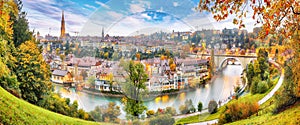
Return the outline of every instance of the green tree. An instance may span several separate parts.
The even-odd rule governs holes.
[[[18,12],[19,12],[17,16],[14,14],[10,14],[10,18],[13,23],[13,37],[14,45],[17,47],[23,43],[27,41],[32,39],[32,34],[29,30],[28,19],[27,21],[26,16],[27,14],[23,11],[22,10],[22,2],[23,1],[19,0],[14,1],[17,3],[18,8]]]
[[[208,108],[209,113],[212,114],[217,112],[218,105],[216,101],[215,100],[211,100],[209,103]]]
[[[260,81],[260,77],[256,76],[252,79],[250,90],[252,94],[254,94],[258,93],[258,89],[257,88],[259,87],[257,87]]]
[[[127,115],[132,116],[136,118],[138,118],[140,114],[144,112],[147,108],[148,107],[144,106],[142,98],[142,94],[146,89],[145,82],[147,81],[148,77],[144,69],[144,68],[143,64],[139,63],[135,63],[132,61],[130,61],[128,67],[123,67],[127,73],[128,77],[127,76],[127,81],[124,85],[123,89],[125,96],[122,100],[122,102],[125,106],[124,105],[124,109],[127,113]]]
[[[260,93],[265,93],[268,89],[269,87],[267,82],[265,81],[260,81],[257,86],[257,92]]]
[[[89,77],[88,78],[88,83],[90,86],[91,87],[95,87],[95,83],[96,77],[95,76],[91,76]]]
[[[254,69],[254,67],[252,63],[249,63],[247,68],[246,75],[248,83],[247,84],[248,89],[250,89],[253,77],[255,76]]]
[[[21,44],[18,50],[18,53],[16,65],[19,67],[16,67],[15,71],[17,75],[17,78],[20,83],[20,88],[22,96],[23,99],[26,100],[31,103],[36,104],[51,92],[52,85],[50,81],[49,81],[51,73],[50,72],[49,66],[47,64],[44,60],[41,54],[41,51],[35,43],[31,41],[28,41],[22,44]]]
[[[203,107],[203,105],[201,101],[199,101],[198,106],[198,111],[201,112]]]
[[[102,110],[100,106],[96,106],[94,110],[90,111],[89,114],[91,115],[92,119],[98,122],[104,121],[103,120],[102,115],[102,113],[103,115]]]

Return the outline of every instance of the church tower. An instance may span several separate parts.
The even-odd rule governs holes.
[[[105,36],[104,35],[104,28],[102,26],[102,40]]]
[[[62,11],[62,15],[61,26],[61,31],[60,38],[65,38],[65,24],[64,15],[64,11]]]

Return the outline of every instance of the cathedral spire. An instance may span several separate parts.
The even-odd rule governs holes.
[[[62,11],[62,15],[61,24],[61,31],[60,38],[65,38],[65,24],[64,15],[64,11]]]
[[[102,38],[104,38],[104,28],[102,26]]]

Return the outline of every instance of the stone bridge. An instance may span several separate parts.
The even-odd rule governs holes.
[[[222,68],[224,64],[228,62],[228,60],[233,60],[235,61],[240,62],[241,65],[243,69],[246,69],[248,63],[252,62],[251,61],[256,59],[258,57],[255,55],[227,55],[223,54],[225,55],[214,55],[214,61],[216,68],[217,69],[218,69]],[[202,57],[210,57],[210,55],[204,54],[203,53]]]

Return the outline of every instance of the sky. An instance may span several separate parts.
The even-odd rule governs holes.
[[[192,31],[204,29],[212,29],[235,28],[239,27],[232,24],[232,16],[225,20],[220,22],[216,22],[211,14],[194,10],[198,3],[198,0],[39,0],[38,2],[35,0],[23,0],[23,11],[27,12],[27,16],[29,23],[30,30],[38,31],[43,37],[47,34],[55,36],[59,36],[60,32],[60,26],[62,11],[64,11],[66,27],[66,32],[73,36],[78,32],[80,36],[84,36],[88,35],[93,36],[101,36],[102,30],[103,28],[105,33],[111,36],[125,36],[139,34],[148,34],[161,31],[169,32],[176,31]],[[254,27],[254,21],[250,20],[246,20],[246,29],[251,32]]]

